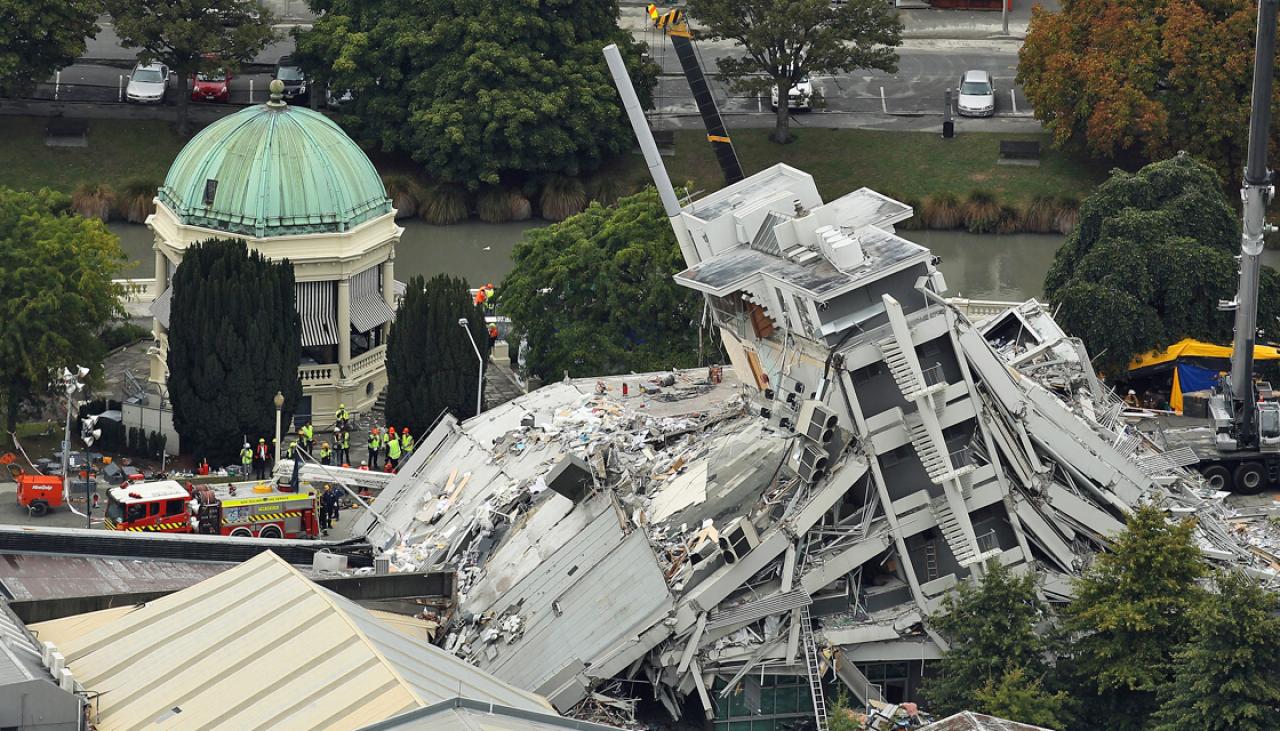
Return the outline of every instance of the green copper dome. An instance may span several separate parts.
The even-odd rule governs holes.
[[[276,99],[267,104],[251,107],[218,121],[201,131],[184,147],[169,170],[157,197],[185,224],[256,237],[342,232],[392,210],[380,177],[363,151],[330,119],[310,109],[288,105]]]

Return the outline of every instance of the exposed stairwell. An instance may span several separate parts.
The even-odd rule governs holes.
[[[939,529],[956,559],[961,566],[966,566],[974,562],[978,558],[972,543],[967,537],[965,529],[961,525],[954,514],[945,496],[932,501],[931,505],[933,513],[938,523]]]

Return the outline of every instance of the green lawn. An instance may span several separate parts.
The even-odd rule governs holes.
[[[46,119],[21,117],[0,117],[0,178],[0,186],[22,189],[51,188],[68,193],[81,183],[106,183],[118,189],[132,179],[162,181],[170,164],[183,145],[183,140],[173,133],[168,123],[160,121],[89,120],[88,148],[46,147],[45,142]]]
[[[962,197],[979,188],[996,194],[1002,204],[1024,202],[1039,194],[1083,197],[1106,176],[1108,164],[1083,161],[1049,148],[1044,136],[964,133],[949,141],[931,133],[832,129],[798,129],[796,142],[784,146],[768,141],[768,129],[736,131],[733,140],[747,174],[782,161],[813,174],[824,199],[830,200],[863,185],[906,200],[918,200],[931,193],[950,192]],[[184,142],[162,121],[90,120],[88,148],[52,148],[44,146],[45,119],[0,116],[0,185],[24,189],[49,187],[68,193],[81,183],[104,182],[118,189],[131,179],[161,180]],[[701,131],[687,130],[675,133],[675,155],[664,158],[672,178],[678,185],[691,180],[697,189],[713,190],[723,183],[712,152]],[[1040,167],[996,165],[1000,139],[1038,139],[1044,142]],[[632,154],[610,171],[638,185],[649,181],[640,155]],[[383,172],[407,172],[406,161],[375,153],[374,160]]]
[[[781,146],[768,140],[769,130],[738,130],[733,136],[735,147],[747,175],[781,161],[811,173],[826,201],[863,186],[903,199],[921,199],[929,194],[949,192],[962,198],[975,189],[995,193],[1001,203],[1023,203],[1038,195],[1085,197],[1107,175],[1109,164],[1080,160],[1066,153],[1049,149],[1047,135],[965,133],[947,141],[932,133],[875,131],[851,129],[810,129],[797,131],[797,141]],[[712,190],[722,186],[722,178],[709,144],[701,131],[686,130],[675,133],[675,155],[663,158],[676,185],[692,180],[696,189]],[[1037,167],[997,165],[999,140],[1042,140],[1041,164]],[[638,155],[627,166],[627,175],[639,178],[648,175]]]

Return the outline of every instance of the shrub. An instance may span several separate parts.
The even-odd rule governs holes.
[[[614,175],[597,174],[588,179],[584,186],[589,200],[594,201],[606,206],[613,205],[618,199],[637,192],[638,188],[633,181]]]
[[[582,184],[578,179],[564,176],[557,176],[550,179],[545,183],[541,192],[540,205],[542,218],[552,221],[561,221],[584,210],[587,204],[587,196]]]
[[[418,213],[423,195],[422,186],[413,177],[406,175],[389,175],[382,177],[387,196],[391,199],[393,206],[396,210],[395,219],[414,217]]]
[[[1059,202],[1051,196],[1040,195],[1033,198],[1023,215],[1022,222],[1022,230],[1026,232],[1039,233],[1050,233],[1056,230],[1056,219],[1060,211]]]
[[[418,211],[420,217],[429,223],[439,225],[449,225],[466,219],[468,215],[466,192],[459,186],[442,183],[437,183],[424,191]]]
[[[487,186],[477,196],[477,214],[481,221],[488,223],[503,223],[511,220],[513,216],[514,198],[513,194],[506,189],[498,186]]]
[[[922,227],[929,229],[946,230],[958,228],[963,220],[963,212],[959,201],[954,194],[947,193],[926,196],[921,207],[920,222]]]
[[[151,336],[150,330],[130,322],[123,322],[107,328],[98,336],[104,348],[108,351],[140,341]]]
[[[532,216],[532,208],[530,200],[523,194],[516,192],[512,192],[510,200],[511,206],[511,220],[516,221],[522,221],[529,220]]]
[[[894,196],[890,196],[911,207],[914,215],[894,225],[896,228],[902,230],[919,230],[924,228],[922,204],[920,200],[912,197],[898,198]]]
[[[1078,224],[1080,203],[1078,199],[1070,196],[1063,196],[1057,200],[1058,210],[1055,220],[1056,231],[1063,234],[1070,234]]]
[[[978,190],[970,193],[963,209],[963,222],[966,229],[971,233],[979,234],[995,232],[999,224],[1001,211],[994,195],[987,191]]]
[[[97,218],[105,222],[110,220],[111,213],[115,199],[115,194],[112,188],[108,185],[100,183],[84,183],[77,187],[72,194],[71,201],[71,207],[74,212],[87,218]]]
[[[114,214],[116,218],[121,218],[133,223],[142,223],[154,210],[154,197],[159,186],[156,181],[148,179],[134,179],[125,183],[119,194],[114,199]]]
[[[999,234],[1008,234],[1017,233],[1023,228],[1021,227],[1023,216],[1022,211],[1012,205],[1001,205],[999,208],[998,218],[995,228],[995,232]]]

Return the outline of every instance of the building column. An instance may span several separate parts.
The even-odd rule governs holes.
[[[350,312],[350,278],[344,277],[337,281],[337,324],[339,338],[338,349],[338,355],[340,378],[346,378],[351,359]]]
[[[396,309],[395,298],[394,257],[394,248],[387,259],[382,265],[382,283],[384,300],[389,307],[394,311]],[[389,335],[391,324],[389,321],[382,326],[382,343],[385,344]]]
[[[154,250],[154,266],[155,270],[154,277],[157,284],[157,295],[164,290],[168,283],[168,259],[158,246]]]

